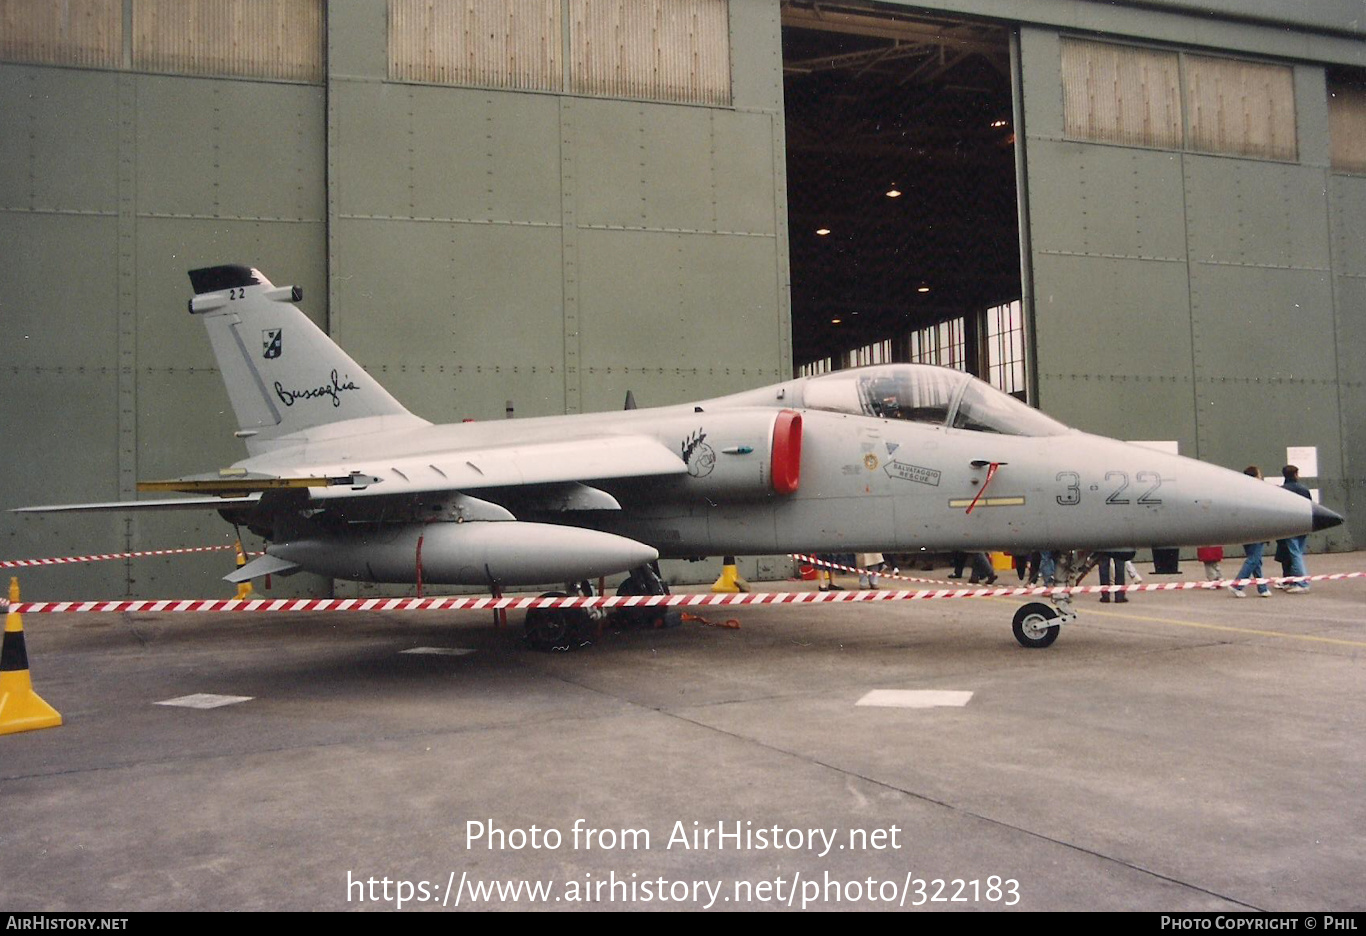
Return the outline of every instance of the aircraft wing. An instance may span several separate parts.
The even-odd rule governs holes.
[[[309,488],[310,500],[324,500],[371,495],[386,495],[542,485],[613,479],[687,474],[687,465],[679,455],[652,437],[607,435],[570,440],[437,452],[427,455],[385,459],[381,457],[359,464],[313,466],[307,473],[338,477],[354,471],[372,480],[368,486],[336,484]]]
[[[364,463],[294,465],[279,475],[228,469],[215,473],[162,481],[139,482],[139,490],[215,495],[153,500],[54,505],[17,508],[15,512],[123,511],[181,509],[220,509],[253,504],[267,491],[306,490],[309,500],[330,500],[480,489],[558,485],[609,479],[685,474],[688,468],[681,457],[653,437],[607,435],[570,440],[434,452],[390,458],[379,457]]]

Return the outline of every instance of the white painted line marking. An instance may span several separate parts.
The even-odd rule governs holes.
[[[197,693],[154,703],[160,705],[204,709],[208,709],[250,701],[253,697],[221,695],[202,693]]]
[[[974,694],[970,691],[938,690],[872,690],[855,703],[859,706],[909,708],[958,707],[965,707]]]
[[[405,654],[421,654],[455,656],[461,656],[471,654],[477,651],[473,649],[467,648],[423,647],[407,649],[399,652]]]

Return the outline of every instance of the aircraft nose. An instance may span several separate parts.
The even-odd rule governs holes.
[[[1312,528],[1314,532],[1338,526],[1344,522],[1344,518],[1332,510],[1324,507],[1318,503],[1314,503],[1312,509]]]

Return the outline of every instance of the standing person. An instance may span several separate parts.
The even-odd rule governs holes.
[[[828,565],[818,565],[818,591],[839,591],[844,589],[835,583],[834,570]],[[816,558],[822,563],[837,564],[840,557],[836,554],[819,554]]]
[[[1277,541],[1276,558],[1282,565],[1283,575],[1287,577],[1303,577],[1307,575],[1304,557],[1307,540],[1307,534]],[[1312,494],[1299,480],[1299,468],[1293,465],[1287,465],[1282,468],[1283,488],[1301,496],[1312,500]],[[1300,594],[1309,591],[1309,583],[1305,581],[1290,583],[1279,586],[1289,594]]]
[[[970,554],[969,559],[972,571],[968,584],[982,584],[989,585],[994,584],[997,579],[994,568],[987,554],[983,552],[975,552]]]
[[[885,558],[882,553],[865,553],[858,555],[856,564],[859,569],[859,588],[865,590],[878,588],[878,574],[885,566]]]
[[[1101,552],[1098,565],[1100,585],[1105,586],[1111,585],[1111,567],[1113,564],[1114,576],[1114,585],[1123,587],[1126,583],[1125,578],[1125,564],[1134,557],[1135,551],[1123,552]],[[1129,599],[1126,592],[1121,590],[1114,593],[1114,602],[1119,603],[1127,603]],[[1111,593],[1107,591],[1101,593],[1100,602],[1109,603],[1111,599]]]
[[[1040,552],[1039,574],[1044,586],[1052,588],[1055,584],[1057,552],[1049,550],[1045,550]]]
[[[967,554],[962,552],[953,552],[951,558],[955,570],[946,577],[953,579],[962,579],[964,568],[967,562],[968,558]]]
[[[1245,560],[1235,578],[1241,580],[1263,578],[1263,557],[1265,542],[1244,544]],[[1245,588],[1246,583],[1232,585],[1230,589],[1234,598],[1246,598]],[[1269,585],[1263,582],[1258,582],[1257,587],[1259,597],[1271,598],[1271,591]],[[1261,480],[1263,476],[1259,468],[1254,465],[1246,467],[1244,474]]]
[[[1214,582],[1220,582],[1223,578],[1219,564],[1224,557],[1222,546],[1206,546],[1197,548],[1197,559],[1203,563],[1207,581]]]

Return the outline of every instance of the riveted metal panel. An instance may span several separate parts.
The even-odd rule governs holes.
[[[1192,260],[1317,269],[1328,268],[1328,228],[1325,218],[1326,203],[1322,170],[1253,160],[1238,160],[1191,155],[1185,157],[1187,215]]]
[[[1347,509],[1347,488],[1342,475],[1342,440],[1339,421],[1337,389],[1330,380],[1236,381],[1232,379],[1201,383],[1201,433],[1206,439],[1203,445],[1211,453],[1205,458],[1238,471],[1249,465],[1258,465],[1266,476],[1279,479],[1288,446],[1315,446],[1318,450],[1319,475],[1301,477],[1307,487],[1319,489],[1321,503],[1339,512]],[[1312,537],[1310,549],[1352,549],[1351,528],[1340,527]]]
[[[117,83],[110,73],[9,65],[0,65],[0,114],[4,114],[4,128],[0,136],[0,207],[36,210],[85,213],[114,212],[117,206],[117,154],[116,141]]]
[[[8,403],[0,409],[0,425],[9,444],[4,447],[5,476],[3,507],[54,503],[89,498],[116,499],[117,464],[115,440],[117,429],[116,378],[113,367],[55,366],[38,363],[14,364],[0,371],[0,386]],[[27,553],[21,557],[51,555]],[[81,457],[71,457],[78,448]]]
[[[578,223],[592,227],[662,230],[773,232],[774,228],[774,178],[772,122],[768,116],[610,101],[578,101],[574,107],[577,151],[594,155],[578,164]]]
[[[1031,141],[1031,199],[1032,247],[1039,252],[1109,256],[1143,259],[1180,260],[1185,259],[1185,212],[1180,154],[1140,149],[1045,140]]]
[[[1335,272],[1343,276],[1366,277],[1366,178],[1337,175],[1333,175],[1328,178],[1333,238],[1333,264]]]
[[[585,101],[574,103],[575,145],[578,152],[591,153],[594,158],[581,160],[576,167],[578,224],[586,226],[641,227],[647,201],[646,182],[642,164],[645,129],[643,113],[649,105],[616,101]]]
[[[629,231],[583,231],[580,251],[583,261],[582,303],[586,409],[619,407],[626,390],[648,386],[650,405],[679,402],[779,381],[785,361],[780,360],[778,294],[772,280],[748,277],[746,272],[773,261],[774,240],[766,237],[721,237],[663,233],[641,236]],[[624,269],[636,271],[631,277],[618,275]]]
[[[783,296],[772,278],[753,276],[751,271],[775,266],[779,245],[773,237],[738,235],[723,237],[691,238],[683,255],[682,275],[689,288],[687,300],[693,321],[691,342],[698,347],[725,345],[728,353],[715,361],[728,369],[718,375],[721,385],[739,390],[780,381],[790,367],[790,354],[784,340],[789,325],[781,313]],[[715,334],[719,324],[725,335],[717,342],[706,341],[706,336]]]
[[[325,25],[327,37],[326,60],[328,80],[362,77],[373,79],[382,79],[388,77],[387,28],[388,13],[387,4],[369,0],[327,0]]]
[[[774,235],[780,218],[785,222],[786,212],[777,210],[773,180],[783,178],[775,169],[775,159],[782,160],[781,139],[775,139],[775,127],[781,132],[782,119],[773,115],[714,110],[709,112],[711,124],[711,174],[713,185],[710,196],[714,229],[724,231],[744,231]],[[775,194],[781,198],[785,198],[785,188]]]
[[[643,191],[642,224],[656,228],[699,230],[713,230],[710,206],[713,188],[712,144],[710,111],[699,108],[682,108],[667,114],[664,107],[646,106],[641,111],[640,165]]]
[[[402,127],[411,145],[412,208],[415,216],[424,217],[549,224],[559,224],[559,162],[556,101],[551,97],[495,92],[414,87],[409,89],[410,123]]]
[[[1331,163],[1330,93],[1325,69],[1321,66],[1298,64],[1294,66],[1294,103],[1299,164],[1307,166],[1328,167]]]
[[[237,428],[218,369],[160,363],[138,368],[137,418],[139,423],[138,471],[140,479],[162,479],[215,470],[246,457],[245,446],[232,435]],[[184,313],[174,327],[160,327],[156,330],[167,334],[167,345],[208,344],[202,322]],[[224,529],[218,516],[211,511],[202,516],[192,513],[177,522],[191,524],[205,518],[213,522],[205,527],[217,535]]]
[[[338,167],[332,185],[340,218],[409,218],[558,225],[560,216],[560,156],[556,98],[498,92],[342,81],[333,84],[331,106]]]
[[[323,89],[296,85],[140,75],[136,90],[138,109],[146,117],[137,124],[137,193],[139,214],[159,216],[253,218],[320,221],[324,215],[324,184],[316,169],[323,159]]]
[[[563,412],[560,253],[560,230],[552,227],[348,220],[338,230],[338,267],[347,271],[337,291],[342,325],[334,337],[414,412],[438,422],[467,415],[485,418],[503,414],[505,399],[520,397],[519,410],[524,416]]]
[[[1031,138],[1061,139],[1063,135],[1064,117],[1062,86],[1060,79],[1061,39],[1055,31],[1022,26],[1019,31],[1020,85],[1019,95],[1027,114],[1026,130]]]
[[[321,81],[323,66],[323,3],[319,0],[133,0],[133,64],[135,69],[179,74],[236,76],[310,82]]]
[[[1284,445],[1319,445],[1321,472],[1327,477],[1341,477],[1341,451],[1337,393],[1338,375],[1333,348],[1336,340],[1330,272],[1199,263],[1191,264],[1190,285],[1199,451],[1204,458],[1235,461],[1235,437],[1250,430],[1248,418]],[[1250,407],[1245,417],[1232,408],[1240,393]]]
[[[1366,430],[1363,415],[1366,411],[1366,355],[1356,352],[1362,345],[1362,336],[1366,334],[1366,178],[1329,175],[1330,218],[1333,232],[1334,292],[1339,397],[1344,438],[1345,483],[1349,525],[1354,532],[1366,528]],[[1359,545],[1363,536],[1358,532],[1356,538]]]
[[[781,29],[781,6],[766,0],[729,0],[729,23],[732,51],[731,71],[732,77],[732,105],[738,109],[781,111],[783,104]]]
[[[6,513],[12,507],[88,500],[117,499],[118,457],[117,377],[112,359],[101,365],[56,366],[23,354],[24,343],[12,343],[6,336],[7,359],[0,373],[0,437],[12,442],[0,448],[0,512],[0,554],[7,558],[46,558],[125,548],[124,520],[113,516],[19,515]],[[24,600],[125,594],[123,563],[108,562],[90,565],[18,570]],[[52,324],[53,330],[70,332],[76,326]]]
[[[1035,254],[1035,268],[1040,406],[1051,414],[1078,427],[1114,436],[1140,439],[1138,419],[1153,419],[1146,396],[1131,417],[1118,415],[1125,407],[1119,399],[1126,389],[1113,384],[1116,379],[1138,385],[1153,380],[1164,399],[1184,402],[1177,408],[1165,407],[1155,419],[1182,425],[1182,410],[1190,415],[1193,397],[1190,325],[1185,264],[1099,257]]]
[[[1334,290],[1338,320],[1338,340],[1341,351],[1338,356],[1339,377],[1347,398],[1355,402],[1355,406],[1345,406],[1351,428],[1358,431],[1348,431],[1360,456],[1354,462],[1358,479],[1366,474],[1366,432],[1360,431],[1363,421],[1360,413],[1366,412],[1366,355],[1356,351],[1361,345],[1361,336],[1366,333],[1366,275],[1336,276]]]
[[[6,366],[25,368],[72,367],[94,369],[115,367],[112,349],[117,343],[117,320],[110,297],[117,286],[117,226],[114,217],[30,212],[0,212],[0,335]],[[11,399],[1,409],[16,405]]]
[[[1151,373],[1112,375],[1097,372],[1079,373],[1080,368],[1074,368],[1072,373],[1053,372],[1039,374],[1041,408],[1067,424],[1090,432],[1127,440],[1172,440],[1178,443],[1180,454],[1195,458],[1197,430],[1192,404],[1193,392],[1190,380]]]
[[[58,3],[35,0],[0,0],[0,60],[110,68],[119,65],[122,52],[123,0],[68,0]]]
[[[1227,377],[1334,382],[1337,378],[1331,357],[1325,358],[1333,343],[1333,307],[1329,271],[1299,270],[1193,263],[1190,272],[1191,314],[1197,342],[1197,375],[1204,381]]]
[[[412,213],[412,187],[409,133],[411,90],[408,86],[367,82],[334,81],[329,87],[330,136],[336,159],[336,173],[328,183],[338,212],[344,215],[387,217],[409,217]]]
[[[1202,431],[1208,447],[1220,464],[1240,470],[1249,465],[1258,465],[1266,476],[1279,478],[1288,445],[1310,445],[1318,447],[1319,476],[1305,481],[1308,486],[1321,487],[1321,482],[1337,484],[1341,481],[1341,439],[1335,386],[1331,380],[1229,377],[1201,382]],[[1328,505],[1341,510],[1341,500]]]

